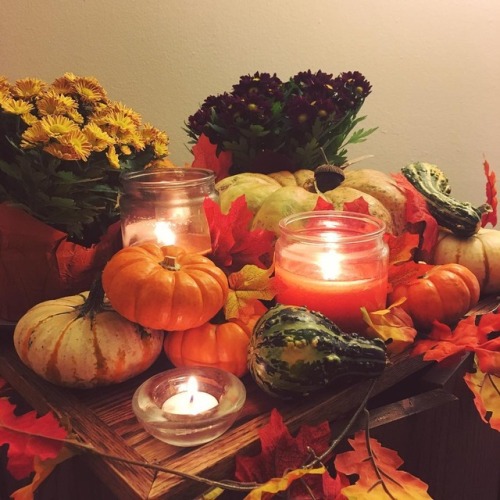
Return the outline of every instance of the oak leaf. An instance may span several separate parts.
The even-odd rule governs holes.
[[[228,275],[229,291],[224,308],[224,314],[226,319],[247,317],[255,312],[261,312],[262,306],[261,300],[269,301],[273,299],[276,293],[274,286],[274,280],[271,276],[274,270],[272,266],[267,269],[262,269],[254,265],[246,265],[239,271]]]
[[[387,241],[389,249],[389,261],[390,265],[395,265],[414,260],[415,253],[419,245],[419,235],[414,233],[405,232],[398,236],[390,234],[387,235]]]
[[[214,172],[216,182],[228,176],[230,168],[232,164],[232,153],[229,151],[222,151],[217,154],[217,146],[211,143],[209,139],[205,134],[201,134],[196,144],[193,146],[192,151],[194,158],[191,166],[194,168],[202,168],[211,170]]]
[[[419,479],[398,468],[404,463],[395,451],[383,447],[377,440],[370,438],[368,448],[365,431],[358,431],[353,438],[348,440],[353,450],[337,455],[334,462],[337,472],[347,475],[357,474],[359,478],[356,483],[342,489],[342,493],[349,499],[367,498],[408,500],[431,499],[427,492],[428,486]]]
[[[494,171],[490,169],[489,163],[485,160],[483,163],[484,172],[486,176],[487,180],[486,187],[486,194],[487,202],[491,207],[491,211],[487,212],[482,215],[481,224],[482,227],[486,226],[489,222],[492,226],[496,226],[497,222],[497,212],[498,204],[496,182],[496,175]]]
[[[16,480],[25,478],[34,471],[34,463],[37,458],[41,460],[54,459],[58,456],[63,446],[62,442],[67,436],[67,431],[59,425],[58,421],[53,414],[47,413],[39,418],[34,410],[18,416],[14,412],[16,407],[5,398],[0,398],[0,444],[8,444],[7,457],[7,469]]]
[[[483,421],[487,423],[494,429],[500,431],[500,376],[485,373],[477,366],[475,372],[465,374],[464,379],[467,385],[474,395],[474,403]]]
[[[326,469],[322,475],[319,471],[314,474],[308,474],[304,476],[301,470],[311,457],[309,450],[313,450],[316,455],[320,455],[328,449],[331,434],[328,422],[324,422],[315,426],[302,425],[295,438],[290,434],[278,410],[272,409],[269,422],[259,430],[259,434],[261,445],[261,452],[254,457],[237,455],[235,476],[238,481],[265,483],[274,480],[264,488],[273,488],[280,492],[282,487],[287,487],[289,497],[295,499],[312,498],[302,481],[296,481],[300,476],[314,494],[313,498],[318,498],[335,500],[339,497],[335,493],[342,484],[340,478],[332,479]],[[291,474],[287,476],[290,471],[298,471]],[[326,486],[328,493],[324,493]],[[285,478],[283,481],[276,478]],[[262,498],[258,496],[249,498]],[[266,490],[271,493],[271,489]]]
[[[413,325],[413,321],[410,315],[400,306],[405,299],[402,299],[391,305],[386,309],[370,312],[368,312],[364,306],[361,309],[362,316],[368,327],[364,333],[368,336],[381,338],[386,344],[387,350],[394,354],[402,352],[414,342],[417,332]]]

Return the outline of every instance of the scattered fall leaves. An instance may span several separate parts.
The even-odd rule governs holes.
[[[370,498],[407,500],[428,499],[432,498],[427,493],[428,486],[419,479],[406,472],[398,469],[404,463],[395,451],[382,447],[378,441],[372,438],[368,440],[364,431],[358,431],[353,438],[348,440],[353,450],[341,454],[336,457],[334,462],[337,472],[347,475],[357,474],[359,478],[356,483],[343,489],[342,493],[349,499]]]

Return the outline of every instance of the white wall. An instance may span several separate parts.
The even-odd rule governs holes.
[[[436,163],[449,175],[455,197],[478,203],[484,201],[483,154],[500,176],[500,2],[496,0],[309,0],[208,0],[2,0],[0,22],[0,74],[10,79],[32,76],[49,81],[67,71],[84,76],[96,76],[112,99],[120,100],[142,114],[145,119],[170,134],[171,159],[180,164],[192,161],[182,124],[207,96],[228,90],[242,75],[259,71],[276,72],[283,80],[301,70],[322,70],[336,75],[342,71],[360,70],[372,84],[373,90],[363,109],[368,118],[364,123],[367,127],[378,126],[379,130],[364,144],[350,147],[350,157],[373,153],[374,157],[363,165],[393,173],[410,161],[421,160]]]

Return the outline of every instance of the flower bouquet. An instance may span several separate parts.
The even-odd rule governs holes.
[[[121,173],[159,164],[168,154],[168,136],[147,123],[143,125],[139,114],[119,102],[111,101],[95,77],[79,77],[67,72],[50,84],[35,78],[21,79],[12,84],[0,77],[0,251],[1,276],[0,283],[0,319],[14,322],[30,307],[38,302],[88,289],[96,273],[121,245],[118,206]]]
[[[354,129],[365,117],[358,114],[366,98],[371,93],[371,85],[358,71],[341,73],[338,77],[319,71],[313,73],[309,70],[298,73],[287,81],[281,81],[275,74],[259,73],[242,76],[231,92],[207,97],[197,112],[187,118],[186,131],[194,144],[198,144],[193,149],[195,156],[194,166],[208,167],[210,162],[220,162],[218,180],[228,173],[251,172],[268,173],[281,170],[313,169],[327,161],[335,165],[343,165],[347,158],[347,145],[364,141],[375,129]],[[206,159],[211,144],[215,158]]]

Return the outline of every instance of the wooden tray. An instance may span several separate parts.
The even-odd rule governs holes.
[[[196,448],[177,448],[157,440],[145,432],[134,416],[131,406],[132,394],[146,378],[171,367],[163,355],[145,374],[119,385],[89,390],[76,390],[60,388],[44,381],[21,363],[14,349],[11,335],[0,331],[0,375],[34,408],[41,413],[52,411],[85,442],[104,452],[142,462],[153,463],[175,470],[219,480],[233,478],[235,454],[256,454],[259,450],[258,430],[267,423],[272,407],[279,410],[291,432],[295,431],[303,424],[313,425],[326,420],[330,422],[346,419],[357,408],[365,396],[372,382],[368,381],[336,387],[297,401],[285,402],[271,398],[262,392],[248,376],[244,380],[247,390],[247,400],[238,421],[224,434],[216,440]],[[442,389],[450,373],[404,353],[391,360],[391,364],[377,380],[372,390],[372,425],[380,425],[452,400],[454,397]],[[134,500],[176,498],[194,498],[208,489],[205,484],[143,467],[130,465],[84,453],[83,458],[94,473],[107,485],[117,498]],[[474,310],[486,312],[492,308],[490,299]],[[384,406],[377,410],[376,401],[383,401]],[[455,370],[463,358],[453,365]],[[419,382],[416,390],[415,379]]]

